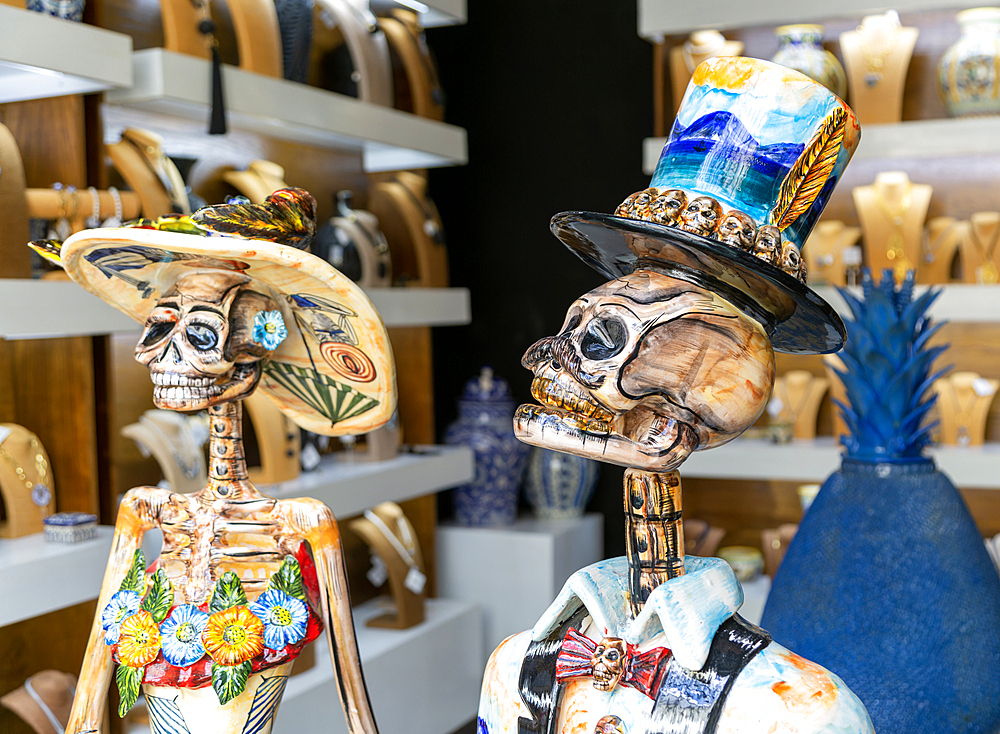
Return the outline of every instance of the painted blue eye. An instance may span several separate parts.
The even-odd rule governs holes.
[[[186,332],[187,337],[192,346],[201,351],[206,351],[218,346],[218,334],[212,329],[204,325],[196,324],[192,324],[187,327]]]
[[[627,329],[621,321],[613,318],[595,318],[588,323],[581,344],[581,352],[586,359],[593,360],[603,360],[611,358],[621,352],[627,341]]]

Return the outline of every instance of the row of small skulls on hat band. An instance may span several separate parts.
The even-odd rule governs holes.
[[[631,195],[615,210],[616,216],[647,221],[674,227],[736,247],[769,263],[802,282],[806,282],[806,264],[795,244],[782,239],[780,228],[770,225],[758,225],[749,215],[735,208],[726,208],[714,198],[697,194],[691,199],[684,190],[652,187]]]

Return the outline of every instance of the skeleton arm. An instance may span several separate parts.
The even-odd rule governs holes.
[[[321,594],[321,611],[327,630],[327,638],[336,681],[350,734],[378,734],[361,666],[360,655],[357,644],[348,589],[346,568],[337,523],[331,510],[321,502],[309,499],[300,499],[281,503],[289,506],[292,522],[299,528],[311,547],[316,564]]]
[[[145,532],[155,526],[155,519],[158,507],[165,500],[166,492],[152,488],[137,488],[129,491],[123,499],[118,513],[112,547],[104,578],[67,728],[67,734],[84,734],[100,731],[113,662],[109,648],[105,645],[101,617],[102,611],[118,588],[132,564],[135,550],[139,549]]]

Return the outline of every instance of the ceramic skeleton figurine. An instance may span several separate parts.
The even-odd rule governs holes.
[[[257,388],[272,398],[283,412],[311,430],[334,435],[369,431],[388,420],[395,407],[395,378],[386,330],[367,297],[346,278],[321,261],[292,246],[309,239],[314,201],[301,190],[282,190],[261,206],[231,205],[202,210],[190,219],[79,233],[65,243],[58,254],[64,268],[81,285],[146,324],[135,357],[150,369],[157,408],[210,411],[209,484],[191,496],[145,486],[127,492],[120,506],[111,554],[67,732],[98,732],[113,669],[126,712],[144,686],[153,734],[238,733],[268,734],[294,657],[325,627],[338,688],[351,733],[377,733],[360,664],[337,525],[331,510],[315,499],[275,500],[259,492],[248,480],[242,442],[241,401]],[[163,530],[163,551],[147,575],[140,549],[145,531]]]
[[[698,67],[649,189],[628,197],[613,216],[586,212],[564,212],[551,220],[554,235],[610,280],[571,305],[560,333],[530,346],[521,363],[535,374],[531,393],[539,404],[521,406],[514,417],[515,434],[527,443],[625,466],[626,557],[601,562],[574,573],[533,629],[504,640],[489,659],[480,701],[479,734],[812,734],[869,734],[873,729],[864,707],[837,676],[774,643],[768,634],[737,615],[743,593],[731,569],[719,559],[685,557],[679,467],[692,451],[713,448],[737,437],[763,413],[774,383],[774,350],[803,353],[835,351],[844,341],[844,328],[835,312],[803,284],[798,260],[782,247],[796,248],[826,203],[823,195],[847,164],[859,134],[853,115],[833,94],[799,74],[752,58],[718,58]],[[776,171],[773,182],[751,174],[762,169]]]

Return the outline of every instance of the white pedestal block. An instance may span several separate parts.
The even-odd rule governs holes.
[[[589,514],[576,520],[546,521],[531,518],[520,519],[512,526],[493,528],[471,528],[448,524],[439,526],[437,537],[438,594],[443,597],[468,601],[478,605],[483,609],[485,647],[483,662],[502,640],[512,634],[531,628],[572,573],[603,558],[603,515]]]
[[[739,611],[740,615],[754,624],[759,625],[761,621],[772,581],[769,576],[762,575],[752,581],[742,583],[744,594],[744,601]]]

